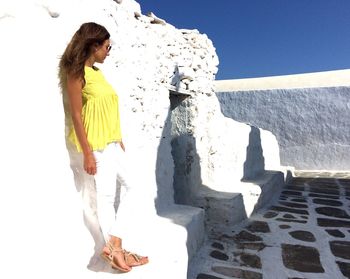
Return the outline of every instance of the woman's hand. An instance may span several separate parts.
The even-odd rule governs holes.
[[[94,153],[91,153],[87,155],[84,155],[84,170],[90,175],[95,175],[97,171],[96,162],[95,158],[93,154]]]
[[[121,147],[124,152],[125,152],[125,147],[123,141],[121,141],[120,144]]]

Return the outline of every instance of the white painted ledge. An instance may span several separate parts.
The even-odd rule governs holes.
[[[226,80],[215,80],[215,91],[218,92],[246,91],[251,90],[285,89],[302,88],[327,87],[350,86],[350,69],[344,69],[346,70],[341,70],[320,72],[301,74],[254,78],[238,79]]]

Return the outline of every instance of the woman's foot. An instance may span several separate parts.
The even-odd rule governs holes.
[[[126,258],[125,251],[121,247],[117,247],[113,246],[109,241],[104,248],[102,253],[101,256],[110,264],[112,268],[117,269],[123,272],[128,272],[132,270],[132,269],[126,262]]]
[[[148,257],[144,256],[141,256],[135,253],[134,253],[124,250],[125,261],[128,266],[133,267],[143,265],[148,263],[149,261]]]

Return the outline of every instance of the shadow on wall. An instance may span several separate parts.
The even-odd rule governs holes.
[[[243,167],[243,178],[240,180],[244,183],[248,183],[256,185],[260,187],[260,192],[256,201],[252,208],[252,214],[263,208],[268,206],[274,203],[277,199],[285,183],[284,173],[276,170],[265,170],[265,160],[263,152],[264,152],[262,144],[261,135],[260,129],[251,125],[251,130],[249,134],[249,142],[246,151],[246,160]]]
[[[265,165],[263,153],[263,149],[261,143],[260,130],[254,126],[250,126],[251,130],[249,136],[249,143],[247,147],[246,160],[244,164],[244,175],[242,179],[242,181],[260,176],[265,172]]]
[[[185,242],[187,250],[187,258],[188,263],[202,245],[205,236],[204,231],[204,214],[202,209],[196,207],[175,203],[174,198],[174,193],[173,176],[174,165],[169,166],[168,161],[173,162],[171,144],[171,130],[172,126],[171,119],[171,110],[169,110],[166,119],[157,153],[156,170],[157,195],[154,201],[155,203],[156,211],[158,216],[169,219],[173,223],[181,226],[185,228],[187,233]]]
[[[162,212],[166,212],[169,205],[170,207],[173,202],[173,191],[171,181],[169,181],[169,185],[163,185],[164,181],[167,181],[166,175],[171,172],[166,168],[173,167],[166,164],[166,158],[170,153],[170,149],[169,142],[171,127],[171,119],[170,110],[169,110],[164,124],[162,133],[160,141],[157,152],[156,167],[156,174],[157,192],[157,196],[155,199],[155,205],[158,216],[162,216]]]
[[[187,205],[202,208],[205,212],[205,224],[207,232],[211,233],[211,230],[218,225],[233,225],[246,218],[243,198],[241,193],[233,193],[221,192],[214,190],[203,184],[202,179],[200,160],[196,145],[196,139],[186,127],[190,125],[189,120],[186,116],[187,110],[191,103],[185,99],[175,95],[171,97],[171,106],[174,128],[173,126],[171,145],[172,149],[171,151],[174,162],[174,199],[177,204]]]
[[[175,164],[174,181],[174,190],[175,202],[179,204],[183,204],[201,208],[205,211],[205,225],[207,233],[211,234],[215,232],[215,228],[225,226],[232,226],[243,220],[247,217],[242,194],[235,192],[221,192],[212,189],[202,183],[201,175],[200,158],[197,152],[196,144],[196,140],[191,134],[183,135],[173,138],[172,143],[172,152]]]

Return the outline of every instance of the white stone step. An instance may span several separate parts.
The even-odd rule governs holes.
[[[256,212],[261,209],[266,207],[273,203],[278,197],[285,183],[284,173],[279,171],[265,171],[263,174],[253,179],[245,180],[244,183],[248,183],[253,184],[259,186],[260,190],[260,194],[256,200],[253,208],[249,214],[250,215]]]
[[[196,198],[194,202],[196,206],[203,208],[205,211],[205,217],[206,227],[209,228],[218,225],[226,225],[228,226],[233,225],[241,221],[246,218],[244,209],[243,198],[241,193],[222,192],[212,190],[208,188],[201,190],[199,194]]]
[[[205,230],[205,214],[203,209],[191,206],[183,205],[175,205],[172,209],[160,214],[164,217],[170,220],[174,223],[182,226],[186,229],[187,233],[187,239],[186,243],[189,261],[192,258],[202,245],[206,235]]]
[[[196,197],[194,201],[194,205],[203,208],[205,211],[205,221],[207,229],[210,234],[213,233],[218,232],[221,228],[233,226],[242,221],[256,212],[274,202],[278,198],[279,194],[285,183],[284,180],[284,173],[277,171],[266,171],[261,175],[253,179],[242,181],[233,187],[233,192],[220,192],[207,188],[203,188]]]

